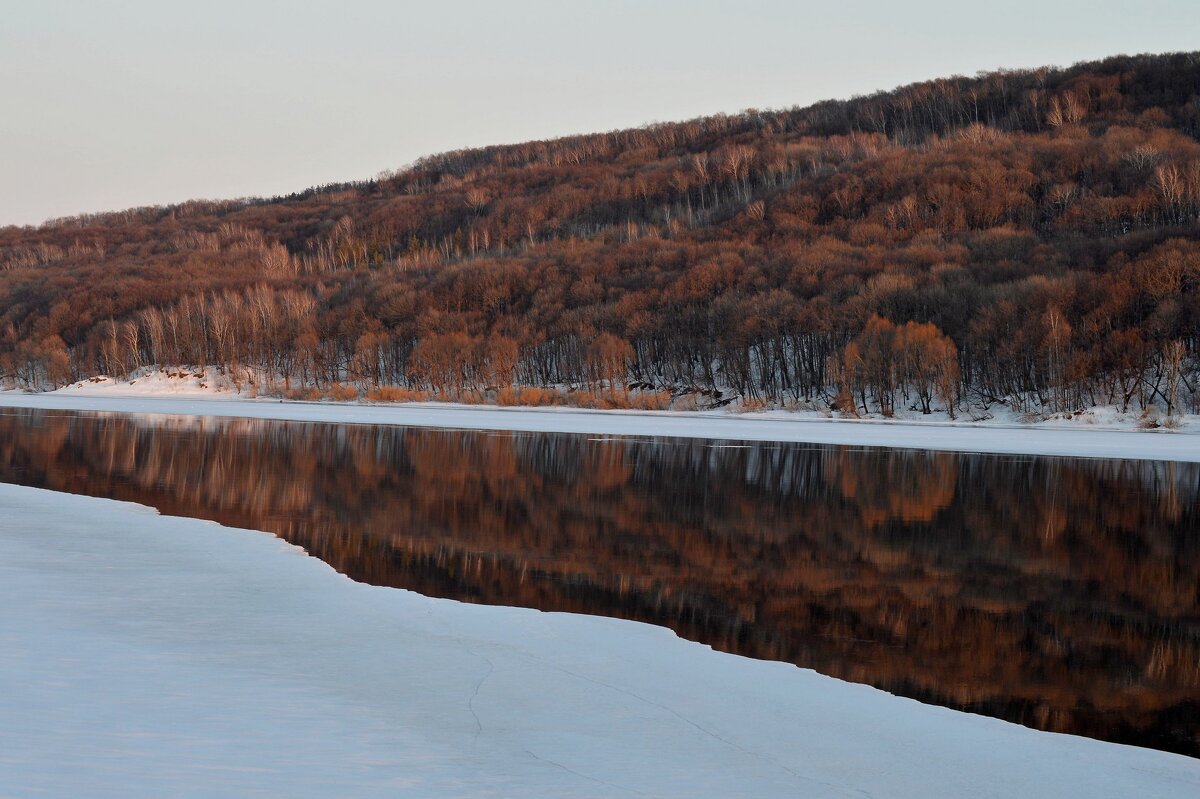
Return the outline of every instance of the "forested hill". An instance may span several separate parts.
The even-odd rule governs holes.
[[[1098,404],[1197,410],[1200,362],[1200,53],[1111,58],[1097,63],[930,81],[864,97],[781,111],[753,111],[614,132],[446,153],[372,181],[320,187],[286,197],[142,208],[0,229],[0,372],[23,385],[44,388],[100,373],[119,376],[149,364],[245,365],[293,386],[398,386],[455,397],[514,385],[623,390],[630,384],[674,391],[716,390],[756,402],[832,404],[847,412],[1008,403],[1019,409],[1059,410]]]

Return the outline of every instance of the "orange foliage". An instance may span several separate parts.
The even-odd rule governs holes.
[[[429,392],[421,390],[395,386],[382,386],[369,390],[365,395],[368,400],[375,402],[395,403],[404,402],[420,402],[431,399]]]
[[[359,390],[355,387],[351,385],[339,383],[335,383],[329,387],[328,395],[331,400],[344,402],[357,400],[359,397]]]

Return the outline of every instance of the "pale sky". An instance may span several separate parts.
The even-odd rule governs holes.
[[[1200,49],[1200,3],[1196,0],[947,2],[943,0],[785,2],[779,1],[487,0],[339,0],[192,0],[0,0],[0,225],[37,223],[49,217],[187,200],[285,193],[328,182],[368,178],[432,152],[606,130],[748,108],[778,108],[887,89],[918,80],[999,68],[1061,65],[1117,54]]]

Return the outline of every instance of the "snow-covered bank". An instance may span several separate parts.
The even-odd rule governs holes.
[[[249,368],[181,367],[144,367],[121,379],[97,376],[59,388],[55,393],[73,396],[118,397],[151,397],[322,401],[339,398],[313,388],[298,388],[290,393],[276,381],[272,390],[265,387],[273,382]],[[1170,430],[1200,429],[1200,416],[1193,414],[1176,415],[1168,419],[1159,407],[1141,410],[1134,406],[1124,411],[1114,406],[1100,406],[1057,414],[1024,414],[999,403],[992,403],[985,409],[974,405],[961,409],[952,418],[943,407],[925,415],[915,407],[897,406],[890,417],[874,412],[860,417],[838,414],[840,421],[906,422],[927,425],[1026,427],[1117,430],[1143,430],[1163,428]],[[739,400],[706,413],[712,415],[746,414],[752,417],[791,420],[830,420],[834,415],[818,403],[789,408],[750,408]],[[585,400],[593,396],[585,391],[577,395],[561,387],[553,390],[537,389],[539,393],[553,395],[557,392],[563,403],[543,402],[539,406],[560,404],[571,409],[621,407],[574,402],[572,396]],[[684,395],[673,399],[670,408],[648,407],[641,410],[668,410],[676,412],[695,412],[712,398]],[[341,385],[340,389],[356,395],[361,393],[354,386]],[[438,399],[433,405],[457,404]]]
[[[295,796],[748,796],[866,796],[1191,797],[1200,792],[1200,760],[1048,733],[913,702],[789,666],[717,653],[655,627],[612,619],[468,605],[354,583],[275,538],[194,520],[163,517],[136,505],[0,484],[0,663],[0,795],[120,797],[246,795]]]
[[[56,392],[36,395],[12,391],[0,392],[0,407],[27,407],[65,410],[194,415],[344,423],[643,436],[671,436],[749,441],[774,441],[947,450],[952,451],[1102,457],[1200,462],[1200,435],[1195,424],[1176,431],[1104,430],[1080,425],[1063,427],[986,423],[937,424],[914,421],[848,420],[782,413],[734,414],[723,412],[597,411],[563,408],[509,408],[441,403],[413,403],[390,405],[218,398],[206,393],[163,396],[153,393],[140,396]]]

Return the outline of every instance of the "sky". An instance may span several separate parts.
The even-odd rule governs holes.
[[[170,0],[0,0],[0,224],[35,224],[52,217],[206,198],[269,196],[330,182],[365,179],[444,150],[608,130],[750,108],[778,108],[867,93],[930,78],[995,69],[1068,64],[1120,53],[1165,52],[1200,48],[1200,4],[1196,0],[947,2],[938,0],[824,2],[624,0],[338,0],[208,0],[199,3]]]

